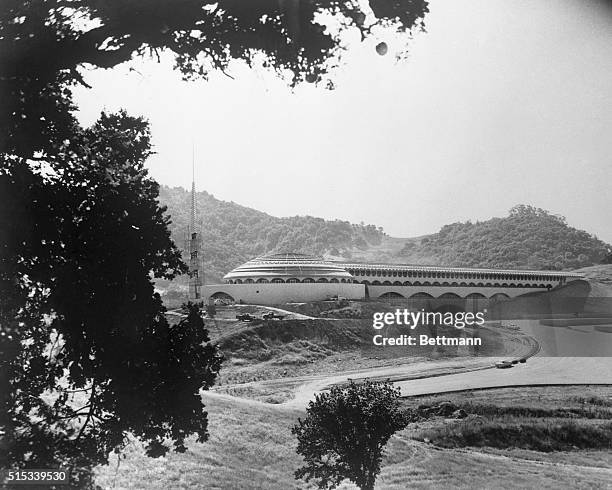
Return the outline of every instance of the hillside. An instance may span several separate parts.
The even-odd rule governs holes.
[[[531,206],[519,205],[510,210],[509,216],[502,218],[494,218],[481,222],[456,223],[444,226],[438,233],[407,242],[399,254],[406,263],[424,263],[444,265],[501,268],[521,268],[551,270],[569,270],[600,263],[612,247],[587,232],[573,228],[567,225],[565,218]]]
[[[272,251],[291,251],[315,254],[328,254],[341,257],[351,257],[351,250],[367,249],[381,244],[384,234],[382,229],[373,225],[355,224],[339,220],[330,221],[308,216],[299,216],[284,218],[274,217],[262,212],[230,202],[218,200],[206,192],[197,192],[198,225],[202,230],[205,278],[206,282],[217,282],[226,272],[252,258]],[[178,247],[183,247],[190,219],[191,200],[189,192],[182,188],[160,186],[160,202],[167,207],[172,220],[170,228],[174,240]]]
[[[379,262],[394,262],[459,266],[569,270],[599,264],[612,247],[586,232],[568,226],[564,218],[534,207],[521,205],[512,209],[507,217],[480,222],[456,223],[444,226],[438,233],[415,238],[396,238],[387,236],[381,227],[305,216],[279,218],[232,202],[220,201],[207,192],[197,192],[198,218],[203,240],[205,280],[209,283],[218,281],[227,271],[256,256],[275,251],[292,251],[323,255],[330,259]],[[177,245],[183,248],[190,217],[190,194],[186,189],[161,186],[159,200],[167,208],[172,220],[170,230]]]

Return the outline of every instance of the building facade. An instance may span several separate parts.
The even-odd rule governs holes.
[[[481,299],[512,298],[539,291],[546,291],[583,278],[580,274],[570,272],[461,268],[391,264],[370,264],[326,261],[319,257],[294,253],[268,255],[254,259],[234,269],[224,276],[224,284],[205,285],[204,298],[221,299],[249,304],[276,305],[289,302],[321,301],[333,297],[341,297],[357,300],[366,299],[455,298]]]

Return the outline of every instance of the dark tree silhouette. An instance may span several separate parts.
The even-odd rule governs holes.
[[[329,392],[316,395],[315,400],[309,403],[306,418],[293,427],[292,432],[298,439],[297,452],[304,457],[305,465],[295,472],[296,478],[303,478],[307,481],[314,480],[320,488],[335,488],[345,479],[350,480],[362,489],[373,489],[376,478],[380,471],[383,449],[388,440],[395,432],[404,428],[409,420],[407,413],[401,410],[399,403],[400,392],[388,382],[374,382],[368,381],[358,384],[351,381],[347,387],[334,386]]]
[[[213,70],[227,71],[231,59],[243,60],[251,65],[259,63],[283,76],[288,73],[288,82],[293,85],[305,81],[331,84],[328,74],[338,63],[343,50],[342,33],[351,28],[359,30],[365,39],[377,25],[403,33],[421,25],[428,6],[426,0],[368,0],[372,12],[367,16],[358,0],[118,0],[110,1],[88,0],[3,0],[0,4],[0,92],[3,108],[0,118],[0,150],[31,157],[37,150],[50,151],[53,142],[70,136],[74,121],[70,87],[83,81],[80,69],[84,66],[111,68],[138,55],[157,55],[164,49],[174,53],[177,67],[185,78],[206,77]],[[334,28],[326,29],[316,21],[317,17],[333,19]]]
[[[4,204],[0,208],[0,423],[3,431],[1,467],[53,467],[60,464],[72,467],[78,485],[87,485],[91,465],[105,463],[110,452],[121,450],[129,432],[146,441],[149,456],[163,455],[171,443],[176,451],[183,451],[185,438],[194,433],[201,442],[207,439],[207,417],[198,392],[213,385],[222,358],[210,344],[197,306],[189,305],[187,318],[178,325],[169,326],[159,294],[154,293],[153,277],[171,278],[186,269],[169,235],[167,218],[157,202],[158,185],[148,177],[143,163],[151,150],[147,122],[126,115],[103,115],[92,128],[78,132],[56,153],[62,172],[33,172],[30,164],[16,157],[1,156],[0,189]]]
[[[41,467],[65,464],[74,467],[78,485],[87,486],[91,466],[105,462],[110,451],[122,449],[128,431],[145,440],[151,456],[167,452],[166,440],[181,452],[188,434],[206,440],[206,416],[197,391],[212,385],[222,360],[208,341],[196,306],[190,305],[188,318],[177,327],[167,323],[162,302],[153,289],[152,277],[170,279],[186,270],[168,232],[169,221],[158,201],[158,185],[148,177],[143,163],[151,151],[147,122],[124,114],[104,115],[90,129],[81,128],[75,117],[71,88],[84,83],[81,71],[87,67],[111,68],[135,56],[173,52],[177,67],[184,77],[206,77],[211,70],[226,71],[234,58],[275,71],[292,85],[305,81],[330,85],[329,71],[341,61],[343,31],[357,28],[365,39],[376,26],[404,32],[421,25],[428,3],[421,0],[370,0],[371,14],[366,15],[356,0],[113,0],[2,0],[0,8],[0,292],[0,465],[16,467]],[[326,29],[317,22],[317,16],[333,20],[334,28]]]

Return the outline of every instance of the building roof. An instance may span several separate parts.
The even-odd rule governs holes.
[[[536,275],[552,277],[583,278],[584,276],[578,273],[558,271],[520,270],[503,269],[433,266],[401,264],[385,264],[342,262],[327,261],[321,257],[298,253],[275,253],[255,258],[232,270],[224,276],[225,280],[265,278],[279,278],[286,279],[294,277],[300,279],[309,277],[315,280],[322,278],[353,279],[353,275],[348,271],[363,270],[414,271],[418,272],[473,273],[527,275]]]
[[[347,269],[355,269],[386,270],[436,272],[458,272],[500,274],[531,275],[545,275],[559,277],[584,278],[583,275],[575,272],[555,271],[547,270],[503,269],[464,267],[457,267],[422,265],[396,264],[355,263],[343,262],[334,262],[334,263]]]
[[[262,256],[251,260],[234,269],[224,276],[225,280],[245,279],[254,278],[308,278],[317,279],[321,278],[352,279],[352,275],[342,266],[324,260],[320,257],[297,253],[279,253]]]

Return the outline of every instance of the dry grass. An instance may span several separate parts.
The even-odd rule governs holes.
[[[97,483],[104,488],[129,489],[151,489],[222,488],[227,489],[256,488],[277,489],[298,488],[292,472],[300,465],[300,459],[295,450],[296,443],[289,429],[297,420],[298,412],[267,407],[257,403],[223,399],[206,395],[205,401],[209,414],[210,440],[203,444],[192,441],[188,444],[188,451],[183,454],[172,453],[165,457],[154,459],[146,457],[141,444],[135,441],[130,444],[118,466],[116,459],[111,459],[110,465],[98,469]]]
[[[308,488],[303,482],[294,480],[293,473],[302,460],[295,452],[295,442],[289,429],[303,413],[246,400],[227,399],[208,394],[204,398],[210,418],[210,440],[203,444],[190,442],[188,452],[157,459],[147,458],[138,442],[132,443],[117,469],[116,460],[98,470],[98,482],[103,488],[134,489],[182,489],[186,488],[261,489]],[[414,440],[415,434],[427,426],[441,421],[424,421],[393,436],[386,447],[377,489],[432,488],[440,489],[461,488],[536,488],[540,489],[575,488],[605,488],[612,479],[612,453],[608,450],[577,450],[545,453],[524,449],[463,448],[446,449]],[[457,403],[486,403],[509,407],[519,404],[524,407],[552,410],[583,407],[585,400],[593,400],[592,406],[597,407],[602,400],[608,400],[612,392],[611,388],[552,387],[548,388],[519,388],[487,390],[417,398],[406,403],[410,406],[447,400]],[[574,422],[574,419],[558,419],[562,422]],[[344,484],[341,488],[355,488]]]

